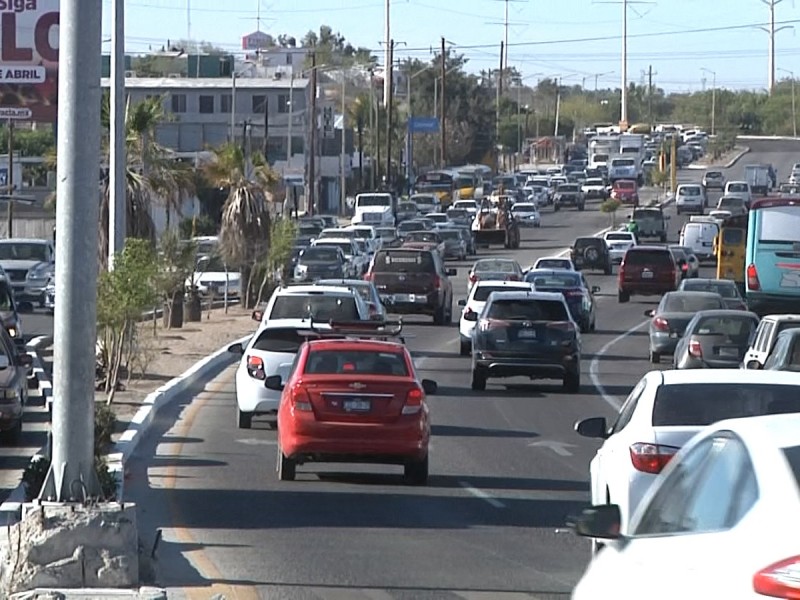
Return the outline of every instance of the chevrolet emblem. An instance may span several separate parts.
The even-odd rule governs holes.
[[[360,390],[365,388],[367,386],[364,384],[359,382],[355,382],[350,384],[349,383],[349,387],[353,389]]]

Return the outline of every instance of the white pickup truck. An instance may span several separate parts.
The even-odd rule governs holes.
[[[355,199],[354,214],[351,223],[355,225],[390,226],[395,226],[395,198],[391,193],[383,192],[368,193],[358,194]]]

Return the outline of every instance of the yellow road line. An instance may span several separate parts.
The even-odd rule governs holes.
[[[224,577],[204,549],[185,552],[184,555],[204,579],[211,582],[209,586],[201,586],[184,587],[183,591],[189,599],[205,600],[217,596],[230,600],[259,600],[258,592],[251,586],[233,585],[224,583]],[[223,372],[218,378],[207,384],[205,389],[194,398],[173,430],[178,437],[187,438],[199,413],[214,396],[214,392],[220,392],[234,381],[235,371],[231,370],[227,373]],[[169,507],[173,525],[172,530],[180,543],[190,545],[199,545],[190,529],[180,526],[182,519],[181,507],[177,503],[175,494],[167,494],[169,501]],[[166,489],[175,489],[177,478],[177,466],[170,465],[165,468],[163,481]],[[181,456],[183,449],[183,442],[168,444],[170,449],[169,453],[174,456]]]

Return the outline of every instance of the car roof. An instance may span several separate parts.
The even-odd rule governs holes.
[[[315,350],[355,350],[373,352],[387,352],[404,353],[407,351],[405,346],[401,342],[367,339],[355,339],[351,338],[335,339],[325,338],[327,339],[313,339],[308,341],[309,348]]]
[[[544,260],[559,260],[569,262],[571,262],[571,259],[567,257],[561,256],[543,256],[545,257],[540,257],[534,262],[538,262]]]
[[[261,331],[269,329],[310,329],[310,318],[279,318],[277,319],[269,319],[261,323],[254,335],[254,337],[261,333]],[[314,323],[314,327],[328,329],[329,325],[326,323]]]
[[[353,291],[341,286],[330,286],[309,284],[309,285],[292,286],[278,289],[275,293],[282,295],[299,295],[303,294],[310,295],[338,295],[353,296],[355,295]]]
[[[798,386],[798,377],[797,373],[782,371],[735,369],[686,369],[684,370],[670,370],[660,371],[664,385],[675,385],[687,383],[753,383],[787,385]]]
[[[350,238],[344,237],[339,238],[333,237],[328,238],[318,238],[313,241],[312,244],[313,245],[321,244],[326,245],[334,243],[349,243],[355,241]]]
[[[570,271],[562,269],[555,269],[540,268],[536,269],[531,269],[527,271],[526,276],[531,275],[545,275],[562,276],[566,274],[574,277],[581,273],[578,271]]]
[[[473,289],[476,289],[480,287],[505,287],[523,289],[530,289],[530,284],[526,282],[522,281],[496,280],[486,279],[480,279],[474,284]]]
[[[651,245],[637,245],[639,246],[634,246],[629,249],[628,252],[636,252],[653,251],[657,251],[670,252],[669,248],[665,246]]]
[[[696,313],[696,315],[700,315],[704,317],[732,317],[745,316],[758,318],[756,314],[749,311],[746,311],[734,309],[710,309],[708,310],[703,310]]]
[[[709,298],[716,298],[721,296],[715,292],[700,291],[688,290],[677,290],[675,291],[670,291],[665,293],[664,296],[670,295],[671,296],[683,296],[690,295],[693,297],[699,297],[703,296]]]
[[[724,420],[713,424],[714,431],[723,431],[728,430],[733,431],[746,440],[759,445],[766,443],[773,447],[784,448],[800,446],[800,414],[794,413],[784,414],[766,415]]]
[[[358,279],[333,279],[327,278],[325,279],[321,279],[314,283],[314,287],[326,286],[335,287],[349,286],[354,287],[367,287],[372,285],[371,282]]]
[[[688,284],[686,285],[695,283],[703,285],[709,285],[713,284],[716,285],[720,284],[736,286],[736,282],[732,280],[713,278],[694,278],[692,279],[685,279],[682,283]]]
[[[559,292],[544,292],[531,290],[529,291],[512,291],[492,292],[489,297],[489,302],[499,300],[540,300],[564,302],[564,296]]]
[[[800,314],[770,314],[763,317],[762,316],[762,320],[781,321],[800,321]]]

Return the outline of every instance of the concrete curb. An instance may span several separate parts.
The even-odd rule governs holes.
[[[175,398],[200,382],[212,378],[230,364],[235,362],[235,357],[226,350],[230,345],[236,343],[246,344],[252,337],[249,335],[229,343],[196,363],[181,375],[172,379],[146,397],[141,407],[134,416],[129,427],[122,435],[108,455],[109,470],[116,473],[118,484],[118,501],[124,498],[125,465],[161,410]]]
[[[68,589],[40,588],[11,595],[10,600],[42,600],[54,598],[61,600],[111,600],[124,599],[147,600],[167,600],[167,590],[146,586],[136,590],[114,589]]]
[[[743,147],[741,151],[734,156],[730,161],[723,165],[716,165],[712,164],[706,165],[699,165],[691,164],[686,167],[689,170],[705,170],[717,168],[721,168],[728,169],[732,167],[745,155],[752,150],[748,147]]]

